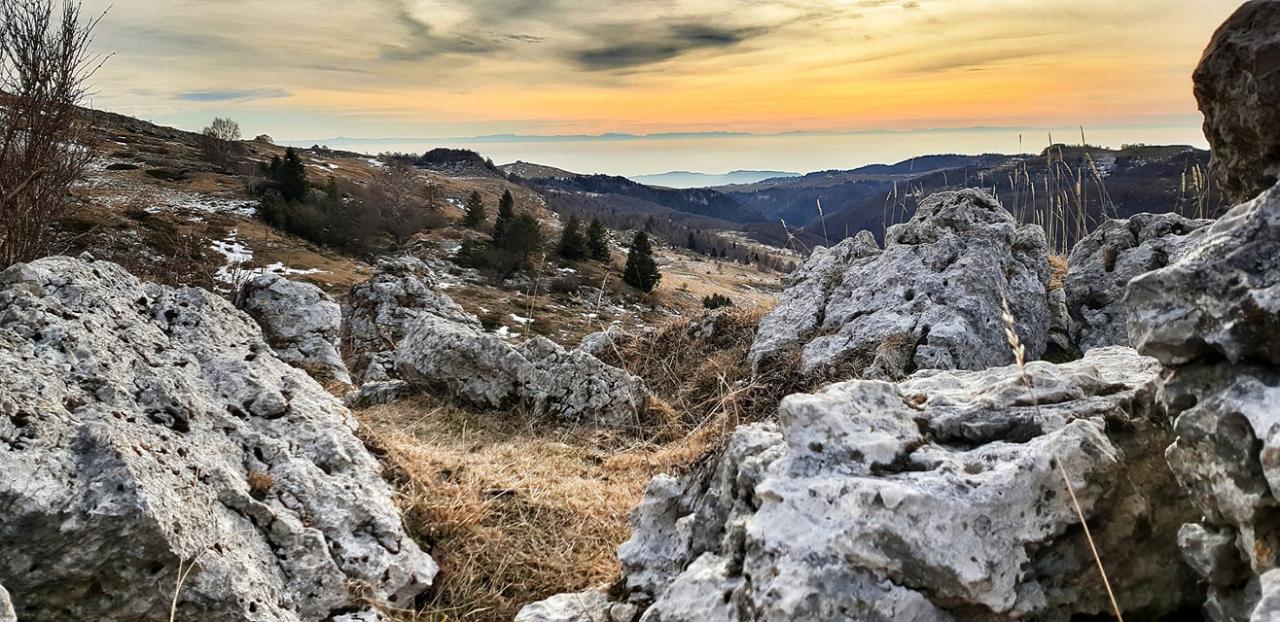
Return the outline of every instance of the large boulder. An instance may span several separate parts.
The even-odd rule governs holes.
[[[923,200],[911,221],[889,228],[883,251],[869,234],[860,234],[831,248],[817,250],[800,270],[774,310],[763,318],[749,355],[754,366],[791,365],[798,354],[800,371],[806,375],[846,378],[856,376],[896,379],[918,369],[980,369],[1012,362],[1001,318],[1001,296],[1011,304],[1018,332],[1030,358],[1039,358],[1046,348],[1050,317],[1046,291],[1050,274],[1043,231],[1037,226],[1017,226],[1011,214],[983,191],[940,192]]]
[[[1071,332],[1074,343],[1083,351],[1110,345],[1130,345],[1126,326],[1127,318],[1124,296],[1127,285],[1134,277],[1177,261],[1203,237],[1204,229],[1213,221],[1188,219],[1176,214],[1144,214],[1125,219],[1114,219],[1104,222],[1074,247],[1068,260],[1068,272],[1065,284],[1066,305],[1071,318]]]
[[[1224,360],[1234,364],[1253,362],[1280,366],[1280,187],[1271,189],[1249,202],[1235,207],[1206,230],[1200,243],[1184,252],[1181,260],[1163,269],[1144,274],[1132,280],[1125,296],[1128,313],[1128,333],[1135,347],[1171,367],[1197,360]]]
[[[1240,7],[1216,32],[1194,74],[1194,92],[1205,118],[1204,131],[1212,150],[1211,168],[1218,186],[1231,204],[1246,201],[1274,185],[1280,177],[1280,108],[1274,104],[1280,100],[1280,3],[1273,0],[1251,0]]]
[[[347,298],[343,329],[343,341],[349,356],[348,365],[360,383],[389,381],[394,378],[393,361],[396,348],[414,322],[421,317],[430,316],[478,329],[482,328],[480,322],[446,295],[436,291],[435,277],[429,267],[417,258],[407,256],[380,260],[374,275],[368,280],[353,287]]]
[[[1201,600],[1203,593],[1190,569],[1174,562],[1178,527],[1196,514],[1164,464],[1162,453],[1171,436],[1156,398],[1160,364],[1125,348],[1102,348],[1068,364],[1030,363],[1027,370],[1035,389],[1033,398],[1016,366],[974,371],[920,372],[901,384],[863,380],[833,385],[817,393],[790,395],[779,407],[779,422],[739,427],[721,456],[685,477],[656,477],[632,517],[633,537],[619,549],[628,601],[648,605],[643,621],[936,620],[1060,620],[1107,615],[1111,608],[1062,473],[1070,482],[1124,612],[1137,619],[1155,619]]]
[[[1237,206],[1206,230],[1203,240],[1176,263],[1133,279],[1127,294],[1130,334],[1139,350],[1159,359],[1169,370],[1163,393],[1177,437],[1166,453],[1169,466],[1195,502],[1203,521],[1187,526],[1179,542],[1188,561],[1211,587],[1205,612],[1217,621],[1275,620],[1280,610],[1280,443],[1280,188],[1272,188],[1248,203]]]
[[[445,389],[459,397],[483,407],[498,408],[522,404],[567,421],[614,426],[636,424],[648,398],[648,393],[640,379],[608,364],[581,350],[568,350],[540,336],[515,348],[499,337],[472,326],[426,315],[417,320],[399,346],[395,360],[398,376],[425,389]]]
[[[120,267],[106,262],[58,257],[13,266],[0,274],[0,479],[0,581],[18,596],[18,611],[24,622],[63,620],[131,621],[167,619],[179,570],[191,569],[176,602],[178,619],[280,622],[329,619],[374,605],[404,606],[430,587],[437,565],[406,535],[379,466],[353,432],[357,424],[346,409],[305,373],[278,359],[251,318],[205,290],[143,284]]]
[[[269,273],[254,278],[244,284],[237,298],[237,305],[261,325],[265,337],[279,358],[310,373],[319,380],[333,379],[344,384],[351,384],[351,378],[338,350],[342,319],[341,306],[319,288],[313,285],[289,280],[277,274]]]

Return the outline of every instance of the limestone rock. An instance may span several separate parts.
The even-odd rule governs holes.
[[[654,601],[642,620],[763,621],[848,619],[869,620],[974,620],[1055,619],[1106,614],[1110,607],[1055,460],[1061,460],[1106,563],[1122,608],[1134,616],[1155,619],[1203,597],[1191,569],[1168,561],[1177,558],[1176,530],[1196,514],[1163,462],[1162,451],[1171,435],[1156,399],[1159,364],[1126,348],[1101,348],[1062,366],[1036,362],[1027,366],[1037,393],[1033,403],[1016,367],[971,371],[920,372],[905,382],[853,381],[786,398],[779,409],[780,428],[762,423],[739,428],[725,452],[709,466],[682,478],[657,477],[633,515],[633,537],[620,550],[627,589]]]
[[[378,464],[353,433],[356,423],[347,410],[305,373],[282,362],[267,345],[257,324],[230,304],[205,290],[145,285],[114,264],[57,257],[14,266],[0,274],[0,486],[0,581],[18,596],[18,611],[24,621],[61,620],[133,621],[167,619],[178,565],[195,565],[178,599],[178,619],[268,622],[318,621],[375,604],[404,606],[430,587],[437,566],[405,533]]]
[[[1204,131],[1212,150],[1211,168],[1218,185],[1231,203],[1247,201],[1275,184],[1280,176],[1280,109],[1274,103],[1280,100],[1280,4],[1272,0],[1251,0],[1238,9],[1216,32],[1194,74],[1194,92],[1205,117]]]
[[[17,620],[9,594],[1,584],[0,586],[0,622],[17,622]]]
[[[1207,227],[1213,221],[1187,219],[1175,214],[1139,214],[1127,219],[1112,219],[1103,223],[1075,246],[1068,260],[1068,273],[1065,286],[1067,308],[1071,316],[1072,338],[1081,350],[1111,345],[1129,345],[1124,294],[1130,280],[1140,275],[1176,262],[1202,239]]]
[[[435,280],[429,267],[413,256],[381,260],[373,277],[353,288],[348,296],[343,329],[343,338],[351,357],[349,368],[361,382],[388,380],[386,367],[370,364],[379,361],[390,362],[398,344],[405,336],[414,321],[425,316],[432,316],[477,329],[481,328],[480,322],[447,296],[435,291]]]
[[[588,590],[583,592],[556,595],[548,599],[523,607],[515,617],[515,622],[632,622],[635,615],[635,608],[627,605],[610,603],[604,593],[598,590]]]
[[[1224,586],[1241,585],[1249,579],[1248,567],[1243,563],[1236,545],[1236,533],[1230,528],[1215,529],[1196,523],[1184,524],[1178,534],[1178,544],[1190,566],[1211,585]]]
[[[411,383],[428,388],[443,388],[468,401],[490,408],[508,407],[519,403],[568,421],[601,425],[634,425],[648,398],[648,393],[639,379],[620,369],[609,366],[582,350],[567,350],[540,336],[515,348],[500,338],[474,327],[432,316],[425,316],[417,320],[397,349],[396,364],[398,375]]]
[[[619,325],[613,324],[604,330],[591,333],[583,337],[578,346],[578,350],[596,357],[604,356],[620,345],[628,338]]]
[[[1275,618],[1275,573],[1280,564],[1280,505],[1275,494],[1280,488],[1280,325],[1280,190],[1273,188],[1234,208],[1206,230],[1203,239],[1173,264],[1132,280],[1126,295],[1130,336],[1138,350],[1160,359],[1168,368],[1162,396],[1175,425],[1176,440],[1166,451],[1167,462],[1203,517],[1202,524],[1184,528],[1188,535],[1200,532],[1233,538],[1233,548],[1205,538],[1184,540],[1184,555],[1212,586],[1204,610],[1211,620],[1237,622]]]
[[[923,200],[911,221],[890,228],[882,251],[866,233],[815,253],[799,271],[773,311],[763,318],[749,355],[753,365],[789,365],[789,356],[798,353],[801,373],[846,379],[849,375],[897,379],[917,369],[980,369],[1012,362],[1001,319],[1001,295],[1007,296],[1017,322],[1017,329],[1031,359],[1039,358],[1045,350],[1050,318],[1046,292],[1050,273],[1043,232],[1036,226],[1016,227],[1013,217],[988,194],[973,189],[938,193]]]
[[[257,321],[270,345],[281,359],[314,375],[320,380],[334,379],[344,384],[351,384],[351,378],[337,348],[339,342],[342,318],[340,305],[316,286],[289,280],[277,274],[269,273],[254,278],[244,285],[238,297],[238,306]]]
[[[1280,366],[1280,188],[1273,188],[1247,203],[1235,207],[1205,230],[1202,241],[1186,251],[1181,260],[1165,268],[1133,278],[1125,295],[1129,337],[1138,350],[1171,366],[1202,358],[1223,359],[1231,363],[1254,362]]]

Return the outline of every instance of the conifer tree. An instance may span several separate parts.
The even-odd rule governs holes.
[[[646,293],[651,292],[657,285],[661,279],[656,262],[653,257],[653,251],[648,237],[645,232],[641,231],[636,233],[631,245],[623,274],[624,282]]]
[[[486,211],[483,200],[478,192],[473,191],[469,197],[466,204],[466,211],[464,219],[464,225],[471,228],[476,228],[483,224],[487,217]]]
[[[589,226],[587,235],[589,252],[592,259],[602,262],[610,262],[611,256],[605,230],[601,222],[597,219],[593,219]]]
[[[571,216],[563,230],[557,251],[562,257],[575,261],[585,259],[589,252],[587,238],[582,234],[580,220],[575,216]]]
[[[505,235],[507,227],[514,216],[514,200],[509,190],[506,190],[500,200],[497,215],[494,222],[493,241],[494,245],[500,247],[504,246],[503,239]]]

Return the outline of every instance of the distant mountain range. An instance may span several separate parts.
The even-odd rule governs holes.
[[[776,178],[799,177],[800,173],[777,171],[738,170],[720,174],[715,174],[684,171],[675,171],[659,174],[628,176],[631,180],[648,185],[682,189],[733,185],[740,184],[750,184]]]
[[[583,215],[607,213],[621,219],[614,226],[628,226],[621,216],[640,223],[652,216],[688,228],[738,228],[767,243],[785,242],[792,235],[831,244],[864,228],[881,237],[886,226],[910,217],[918,200],[932,192],[963,187],[983,187],[1026,221],[1043,222],[1049,203],[1059,206],[1052,216],[1053,234],[1064,244],[1075,241],[1084,222],[1094,223],[1108,216],[1124,217],[1139,212],[1193,211],[1212,215],[1222,200],[1215,191],[1196,191],[1188,183],[1208,168],[1209,152],[1187,146],[1133,146],[1120,149],[1056,145],[1039,155],[929,155],[890,164],[876,164],[850,170],[828,170],[801,175],[771,171],[737,171],[720,175],[679,172],[626,178],[600,175],[580,175],[559,169],[522,162],[500,167],[544,192],[552,209]]]

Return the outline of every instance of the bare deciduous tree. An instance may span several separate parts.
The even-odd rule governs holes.
[[[242,139],[240,126],[232,119],[217,117],[203,131],[203,147],[206,159],[212,163],[224,169],[229,168],[239,151],[238,141]]]
[[[92,33],[100,18],[82,21],[80,3],[67,0],[0,0],[0,267],[48,255],[57,239],[54,224],[73,205],[69,185],[82,178],[87,165],[93,160],[93,151],[87,143],[88,131],[77,107],[86,97],[87,82],[101,63],[90,51]]]

